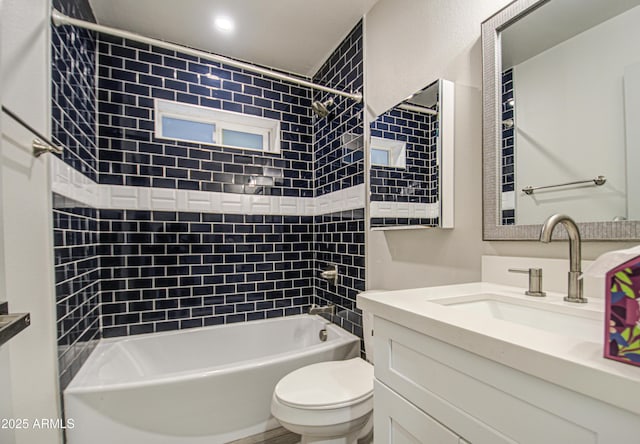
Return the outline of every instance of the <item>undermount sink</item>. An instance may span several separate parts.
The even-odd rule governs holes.
[[[498,387],[497,381],[507,381],[506,372],[497,371],[493,364],[499,364],[503,370],[517,370],[517,379],[508,379],[503,394],[523,386],[521,376],[528,375],[553,384],[548,391],[540,392],[527,388],[520,399],[554,399],[552,411],[578,411],[555,403],[558,386],[640,415],[640,374],[637,368],[603,357],[605,330],[605,300],[591,295],[588,302],[579,304],[564,301],[565,294],[547,291],[547,297],[533,297],[524,295],[525,289],[486,282],[469,283],[391,291],[370,292],[358,295],[358,308],[374,315],[377,339],[383,338],[385,325],[390,329],[385,338],[385,351],[398,354],[402,359],[390,360],[393,372],[402,367],[412,371],[423,381],[434,381],[438,391],[445,387],[465,387],[464,393],[469,393],[469,388],[460,384],[462,374],[475,373],[474,381],[489,375],[494,379],[482,388],[481,394],[489,386]],[[438,365],[438,369],[428,374],[415,368],[414,362],[426,365]],[[455,375],[454,384],[440,379],[440,372],[452,370]],[[395,346],[412,337],[419,338],[411,347]],[[466,357],[446,362],[454,353],[467,353]],[[577,441],[558,439],[552,442],[597,442],[589,438]],[[580,409],[584,408],[586,398],[580,397]],[[420,357],[413,361],[407,357],[409,353]],[[481,370],[473,362],[487,366]],[[423,399],[433,400],[432,395]],[[605,442],[617,442],[613,439]]]
[[[603,315],[599,312],[590,311],[575,307],[551,304],[543,300],[525,300],[498,294],[476,294],[433,300],[433,302],[464,312],[519,324],[553,333],[574,337],[591,342],[602,342]]]

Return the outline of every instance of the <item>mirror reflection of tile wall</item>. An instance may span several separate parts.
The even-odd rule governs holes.
[[[515,190],[515,154],[514,150],[515,144],[515,117],[513,75],[513,68],[509,68],[502,73],[502,135],[501,160],[502,170],[501,177],[502,199],[502,212],[501,216],[502,225],[511,225],[515,224],[515,198],[514,194]]]
[[[405,110],[395,107],[378,117],[371,125],[372,142],[376,138],[405,142],[405,166],[393,166],[371,165],[370,190],[372,203],[393,204],[396,210],[392,217],[371,217],[371,227],[380,227],[400,225],[415,225],[438,226],[439,221],[438,198],[439,190],[437,149],[438,117],[433,115]]]

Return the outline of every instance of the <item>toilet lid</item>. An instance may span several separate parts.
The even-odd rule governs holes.
[[[360,358],[355,358],[350,360],[340,361],[331,361],[314,364],[296,370],[283,377],[275,387],[274,394],[280,402],[291,406],[310,409],[337,408],[356,403],[373,395],[373,366]]]

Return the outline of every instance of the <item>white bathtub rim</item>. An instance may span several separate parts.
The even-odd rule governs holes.
[[[338,338],[301,349],[255,358],[214,367],[191,369],[154,376],[146,376],[140,379],[130,381],[105,384],[78,385],[80,380],[84,380],[83,376],[91,367],[83,366],[64,391],[65,394],[71,395],[94,394],[98,392],[106,392],[156,386],[171,383],[181,383],[214,376],[219,376],[249,369],[259,365],[268,365],[333,349],[360,339],[354,335],[320,316],[311,316],[324,323],[326,327],[337,332]],[[167,332],[143,334],[132,337],[109,338],[100,341],[92,353],[101,353],[101,344],[105,346],[124,341],[134,340],[146,336],[172,335],[184,333],[185,329]],[[284,318],[274,318],[265,320],[251,321],[249,322],[276,322]],[[226,325],[217,325],[197,328],[194,329],[207,329],[222,328]],[[309,317],[308,314],[288,316],[287,318]]]
[[[219,376],[244,370],[254,367],[258,362],[262,365],[272,364],[285,361],[289,358],[306,356],[314,354],[321,351],[333,349],[337,345],[346,344],[351,341],[342,338],[329,342],[326,346],[325,343],[308,347],[304,352],[298,352],[294,354],[290,352],[275,354],[268,358],[263,357],[245,361],[239,361],[214,370],[201,369],[195,370],[188,370],[172,373],[165,374],[167,375],[146,377],[143,379],[127,382],[99,385],[85,385],[78,387],[69,385],[64,392],[71,395],[89,393],[104,392],[122,390],[139,387],[149,387],[171,383],[179,383],[214,376]]]
[[[265,319],[260,319],[243,322],[239,322],[227,324],[220,324],[198,327],[190,327],[190,328],[140,334],[99,339],[98,345],[102,344],[106,344],[135,341],[148,337],[153,338],[157,338],[167,336],[171,336],[183,334],[188,332],[213,330],[232,326],[234,327],[249,324],[253,325],[258,324],[276,323],[280,321],[304,318],[310,318],[322,322],[328,326],[334,326],[339,328],[341,332],[350,333],[323,317],[318,315],[298,314],[297,315],[283,316]]]

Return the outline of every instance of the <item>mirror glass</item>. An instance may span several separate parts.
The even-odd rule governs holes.
[[[483,115],[483,240],[538,240],[543,220],[555,213],[564,213],[576,220],[584,240],[640,240],[640,201],[634,199],[640,187],[635,171],[640,162],[640,126],[635,123],[640,117],[640,56],[636,42],[640,41],[640,0],[515,0],[482,23]]]
[[[422,89],[376,118],[370,125],[369,153],[370,157],[370,221],[372,230],[430,227],[452,227],[453,221],[452,209],[453,205],[452,186],[447,178],[452,182],[453,166],[453,84],[444,80],[439,80]]]
[[[500,155],[499,180],[501,191],[499,206],[499,225],[522,225],[541,224],[552,213],[566,213],[578,222],[640,220],[640,175],[636,174],[640,166],[640,50],[640,0],[620,1],[549,0],[500,30],[498,39],[501,57],[500,64]]]

